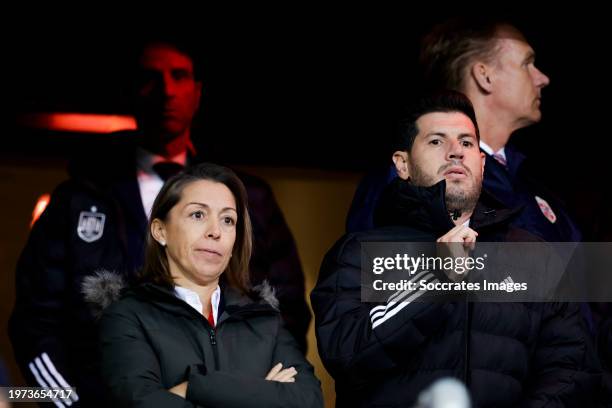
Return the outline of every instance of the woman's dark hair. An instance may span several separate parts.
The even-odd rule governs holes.
[[[249,274],[249,262],[252,250],[252,229],[247,207],[247,196],[245,187],[236,174],[231,170],[225,167],[210,163],[204,163],[188,168],[171,178],[166,182],[156,198],[152,207],[148,233],[146,238],[145,257],[144,266],[140,276],[142,280],[156,283],[168,287],[173,287],[174,283],[170,271],[165,248],[154,239],[151,233],[151,222],[156,219],[166,222],[171,209],[180,201],[184,189],[192,183],[203,180],[207,180],[220,183],[226,186],[232,193],[236,202],[237,217],[236,232],[236,238],[229,263],[223,275],[226,282],[231,286],[246,294],[250,289]]]
[[[457,112],[466,115],[474,124],[477,139],[480,141],[480,135],[475,113],[473,106],[469,99],[462,93],[454,91],[444,91],[431,94],[421,98],[412,107],[407,118],[400,122],[399,134],[393,147],[393,151],[403,151],[410,152],[412,148],[414,141],[419,131],[417,124],[417,120],[425,114],[439,112]]]

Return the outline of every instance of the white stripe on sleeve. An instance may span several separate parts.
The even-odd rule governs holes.
[[[48,371],[39,357],[36,357],[34,361],[37,368],[49,386],[53,388],[59,388],[59,386],[55,380]],[[72,406],[72,401],[67,398],[61,401],[68,406]]]
[[[372,320],[375,318],[375,313],[379,311],[383,311],[387,309],[389,305],[395,304],[399,300],[407,295],[407,293],[411,293],[413,291],[403,291],[399,290],[388,298],[387,304],[374,307],[370,311],[370,313]],[[426,280],[433,276],[429,271],[422,271],[411,279],[409,282],[414,283],[414,282],[423,278]]]
[[[62,387],[66,388],[70,388],[70,386],[61,374],[59,373],[49,357],[46,353],[42,353],[41,357],[46,366],[49,370],[49,371]],[[79,398],[75,390],[71,393],[70,397],[74,402],[78,402]]]
[[[33,363],[29,363],[28,367],[31,371],[39,385],[44,388],[50,388],[47,384],[42,378],[36,367]],[[54,399],[53,401],[58,408],[65,408],[65,405],[63,404],[58,400]]]
[[[384,316],[373,322],[372,329],[374,329],[378,326],[397,314],[402,309],[420,296],[427,291],[425,290],[419,290],[421,291],[414,292],[406,301],[400,302],[397,306],[386,312]],[[434,279],[430,282],[435,283],[439,282],[439,279]]]

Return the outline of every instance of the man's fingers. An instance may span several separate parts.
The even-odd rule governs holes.
[[[453,236],[461,233],[467,228],[465,225],[461,224],[454,227],[445,234],[447,236]]]
[[[478,233],[472,229],[464,225],[458,225],[453,228],[446,234],[437,240],[438,243],[442,243],[451,244],[455,243],[464,244],[460,246],[448,245],[447,249],[452,256],[466,256],[462,251],[469,250],[474,250],[477,239]]]
[[[462,228],[456,230],[454,229],[450,231],[445,236],[441,237],[440,242],[457,242],[461,243],[468,242],[475,242],[478,235],[478,233],[469,227],[461,226]]]
[[[463,239],[463,242],[476,242],[476,239],[478,235],[477,232],[474,231],[468,228],[462,235]]]
[[[461,234],[466,227],[463,225],[457,225],[450,230],[436,241],[439,242],[453,242],[457,239],[456,237]]]

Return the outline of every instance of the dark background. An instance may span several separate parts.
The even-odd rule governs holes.
[[[419,38],[434,23],[455,15],[481,12],[436,5],[427,10],[339,10],[299,8],[281,9],[198,10],[180,7],[138,13],[113,10],[63,13],[56,10],[38,13],[38,17],[18,15],[16,28],[9,36],[8,81],[11,114],[51,111],[129,113],[124,84],[130,47],[143,36],[168,32],[183,35],[199,48],[204,62],[204,101],[193,139],[209,159],[228,164],[305,167],[333,170],[365,171],[389,159],[389,144],[404,106],[410,103],[421,89],[416,62]],[[607,229],[610,176],[610,78],[609,57],[611,37],[608,16],[602,5],[599,10],[585,6],[539,11],[516,4],[507,4],[508,11],[488,14],[509,20],[524,32],[537,53],[536,65],[552,79],[542,95],[543,122],[517,133],[512,139],[530,158],[535,174],[567,203],[590,236],[600,239]],[[66,157],[72,154],[96,154],[89,147],[96,138],[89,135],[72,135],[35,131],[18,126],[9,132],[2,153],[11,157],[53,156]]]

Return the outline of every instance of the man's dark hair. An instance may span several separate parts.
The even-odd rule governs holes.
[[[466,115],[473,123],[475,128],[477,140],[480,141],[480,137],[479,130],[473,106],[469,99],[462,93],[455,91],[442,91],[425,96],[418,100],[410,110],[408,117],[400,122],[400,132],[394,147],[393,151],[411,151],[414,141],[419,131],[417,124],[417,120],[425,114],[438,112],[457,112]]]
[[[472,17],[470,18],[454,18],[433,27],[429,33],[422,38],[419,60],[425,82],[431,90],[448,89],[463,91],[464,79],[471,62],[478,58],[488,63],[494,57],[497,51],[496,35],[499,28],[511,24],[482,17]]]
[[[136,85],[140,74],[141,75],[139,62],[142,55],[146,48],[155,45],[166,45],[174,49],[190,58],[192,62],[193,68],[194,79],[201,82],[203,75],[203,52],[201,45],[196,46],[195,42],[182,34],[168,33],[157,33],[155,34],[147,34],[135,40],[131,45],[129,50],[129,54],[131,70],[130,81],[132,86]]]

